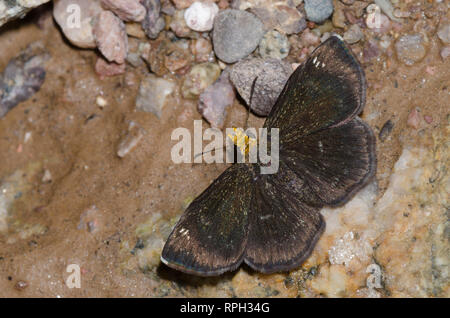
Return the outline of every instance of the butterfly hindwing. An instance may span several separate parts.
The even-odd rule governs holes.
[[[296,140],[300,137],[325,128],[342,124],[352,119],[362,110],[365,102],[365,89],[366,85],[364,72],[356,58],[347,46],[339,38],[332,36],[317,48],[315,50],[304,64],[298,67],[288,80],[284,88],[267,119],[264,126],[270,128],[274,127],[280,129],[280,144]]]
[[[301,265],[305,259],[309,256],[325,227],[325,223],[320,213],[320,208],[310,206],[304,203],[296,193],[295,187],[302,188],[302,183],[294,177],[291,184],[287,183],[283,173],[268,175],[260,175],[253,189],[253,195],[249,218],[249,231],[247,245],[245,253],[245,262],[254,269],[266,273],[289,270]],[[288,169],[284,166],[279,169]]]
[[[375,145],[375,138],[370,127],[357,117],[351,121],[340,126],[326,129],[303,137],[300,142],[294,142],[287,144],[280,155],[291,170],[301,177],[305,184],[303,191],[303,198],[318,198],[313,201],[324,205],[335,206],[345,203],[375,174],[376,168]]]
[[[167,265],[183,272],[205,276],[217,275],[237,268],[242,261],[247,239],[248,228],[248,211],[251,199],[251,174],[247,165],[233,165],[223,173],[201,194],[189,205],[170,235],[163,249],[161,259]]]

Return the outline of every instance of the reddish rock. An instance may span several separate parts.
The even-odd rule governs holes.
[[[103,8],[109,10],[113,12],[120,18],[125,21],[132,21],[139,22],[143,20],[146,14],[146,10],[144,6],[137,0],[101,0],[101,4]]]
[[[95,20],[93,31],[95,40],[98,48],[105,58],[110,62],[115,62],[119,64],[124,63],[128,49],[128,40],[124,23],[110,11],[102,11]]]
[[[407,123],[408,126],[414,128],[414,129],[418,129],[420,125],[420,120],[419,111],[416,109],[418,108],[414,108],[409,114],[408,116]]]
[[[125,73],[126,64],[118,64],[114,62],[109,62],[104,59],[100,57],[99,57],[95,65],[95,70],[96,72],[100,77],[102,79],[106,77],[109,77],[122,74]]]

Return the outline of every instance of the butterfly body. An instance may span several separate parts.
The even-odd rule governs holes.
[[[357,116],[364,107],[366,86],[364,74],[358,62],[346,45],[338,37],[331,37],[314,51],[309,59],[292,74],[263,125],[270,132],[272,128],[278,129],[279,159],[276,173],[264,174],[260,169],[275,162],[236,163],[226,170],[201,194],[191,203],[171,233],[163,249],[161,260],[169,266],[187,273],[203,276],[212,276],[236,269],[243,261],[257,271],[268,273],[290,270],[301,265],[311,253],[325,228],[325,222],[319,210],[325,206],[338,206],[345,203],[373,177],[376,168],[375,141],[372,129]],[[234,142],[245,156],[251,146],[249,137],[241,133]]]

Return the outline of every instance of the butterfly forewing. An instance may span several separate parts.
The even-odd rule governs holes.
[[[336,126],[350,120],[362,110],[365,102],[365,76],[357,60],[347,46],[339,38],[332,36],[315,50],[304,64],[298,67],[289,79],[267,119],[264,127],[280,129],[280,145],[286,142],[296,141],[300,142],[300,137],[331,126]]]
[[[247,240],[248,226],[248,212],[251,201],[251,175],[247,165],[233,165],[224,172],[198,197],[191,203],[171,233],[163,249],[161,260],[169,266],[182,271],[203,276],[218,275],[224,272],[237,268],[242,261]]]

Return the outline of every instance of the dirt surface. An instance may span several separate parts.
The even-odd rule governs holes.
[[[126,74],[100,80],[93,70],[98,52],[74,48],[65,39],[51,18],[46,19],[41,30],[31,17],[23,21],[11,23],[0,29],[0,70],[4,69],[8,61],[33,42],[41,40],[52,57],[46,64],[46,80],[39,92],[27,101],[21,103],[0,120],[0,180],[16,185],[21,194],[15,199],[9,216],[8,231],[0,236],[0,296],[29,297],[79,297],[164,296],[156,291],[159,281],[137,269],[136,259],[129,260],[130,251],[136,243],[136,226],[145,222],[154,212],[174,218],[184,210],[186,199],[195,197],[217,176],[225,169],[225,165],[188,164],[174,165],[170,158],[171,141],[170,136],[173,129],[181,126],[193,130],[193,119],[202,119],[196,108],[196,102],[181,99],[179,90],[171,97],[160,119],[150,113],[136,112],[135,101],[141,77],[148,72],[145,67],[137,68],[128,67]],[[428,130],[439,129],[439,125],[446,125],[449,102],[450,59],[443,60],[439,55],[437,39],[433,37],[429,42],[427,55],[423,61],[412,66],[402,65],[393,58],[382,58],[363,65],[369,82],[367,104],[362,116],[377,134],[388,119],[395,123],[392,131],[383,143],[377,138],[378,171],[377,176],[380,197],[388,185],[391,171],[402,151],[402,140],[407,139],[412,144]],[[146,131],[144,137],[135,150],[122,159],[117,156],[117,147],[131,120],[137,123]],[[64,283],[68,275],[65,268],[70,264],[80,264],[83,288],[70,290]],[[245,121],[246,109],[236,100],[227,117],[225,127],[242,126]],[[408,113],[416,107],[420,107],[420,115],[432,116],[432,122],[418,129],[407,128]],[[186,281],[183,275],[162,266],[157,272],[176,289],[176,281]],[[90,232],[82,227],[90,215],[87,211],[94,211],[95,229]],[[96,98],[101,95],[109,103],[101,109],[96,103]],[[250,126],[262,125],[263,119],[251,115]],[[51,182],[41,181],[46,170],[51,171]],[[201,280],[186,280],[188,285],[202,284]],[[27,287],[19,288],[17,282],[25,282]],[[24,142],[26,132],[31,132],[31,137]],[[425,70],[430,65],[433,69],[433,75]],[[177,75],[170,75],[173,79],[178,80]],[[207,283],[214,285],[214,278]]]

